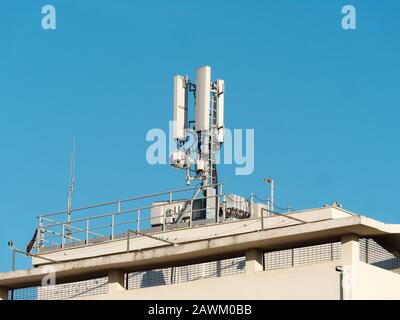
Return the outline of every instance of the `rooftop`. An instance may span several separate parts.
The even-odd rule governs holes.
[[[116,269],[129,271],[160,267],[170,265],[205,261],[213,257],[224,258],[242,255],[247,250],[254,248],[268,251],[339,241],[343,235],[353,234],[362,237],[373,237],[380,244],[392,250],[400,251],[400,225],[388,224],[363,216],[357,215],[337,207],[324,207],[296,212],[283,215],[274,215],[262,218],[253,218],[160,231],[152,232],[150,237],[143,234],[130,238],[120,238],[99,243],[61,249],[42,253],[40,257],[33,258],[33,265],[38,266],[28,270],[20,270],[0,274],[0,287],[21,287],[39,284],[47,264],[52,264],[58,280],[65,281],[89,275],[94,276],[99,276],[107,274],[107,270]],[[41,258],[48,258],[58,262],[52,263]]]

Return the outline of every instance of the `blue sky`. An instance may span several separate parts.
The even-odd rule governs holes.
[[[251,192],[266,198],[267,191],[262,179],[269,175],[276,179],[276,203],[281,206],[290,205],[296,209],[316,207],[335,201],[341,202],[346,209],[388,222],[400,223],[397,205],[400,176],[398,139],[399,135],[400,1],[354,0],[215,1],[51,0],[43,1],[3,0],[0,6],[0,140],[2,148],[0,194],[0,271],[10,270],[10,255],[6,241],[12,240],[23,249],[35,231],[37,214],[65,209],[69,174],[69,156],[73,135],[77,140],[76,184],[74,202],[78,206],[184,187],[184,174],[165,165],[153,166],[146,163],[146,132],[153,127],[167,130],[172,111],[174,74],[188,74],[193,78],[196,67],[208,64],[213,67],[213,78],[220,77],[226,81],[225,115],[226,126],[230,128],[255,128],[255,170],[251,176],[236,176],[233,165],[221,165],[219,174],[228,192],[247,195]],[[57,30],[45,31],[41,28],[41,7],[47,4],[55,5],[57,12]],[[357,11],[357,30],[342,30],[341,25],[341,7],[347,4],[353,4]],[[19,256],[18,267],[29,267],[29,261]]]

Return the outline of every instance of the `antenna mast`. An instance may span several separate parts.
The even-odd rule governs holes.
[[[174,76],[174,128],[173,137],[176,141],[177,145],[177,151],[173,152],[171,156],[171,164],[173,167],[186,170],[186,184],[189,185],[191,180],[201,180],[203,191],[203,203],[199,206],[204,209],[200,215],[204,218],[204,211],[207,218],[211,215],[207,208],[217,208],[216,204],[207,203],[215,200],[218,193],[218,186],[216,156],[223,142],[224,134],[224,81],[218,79],[212,83],[211,78],[211,67],[206,66],[196,69],[196,80],[194,83],[186,77],[179,75]],[[194,111],[195,117],[194,121],[188,121],[188,111],[189,107],[188,98],[189,91],[194,94]],[[185,145],[191,138],[195,140],[186,150]],[[188,124],[193,124],[192,129]],[[190,174],[195,171],[195,175]],[[188,132],[191,128],[192,132]]]

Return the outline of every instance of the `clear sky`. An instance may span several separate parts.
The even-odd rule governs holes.
[[[268,195],[262,179],[270,175],[276,180],[276,203],[280,206],[290,205],[296,209],[306,209],[338,201],[348,210],[388,222],[400,223],[399,209],[400,151],[398,147],[400,108],[399,86],[400,64],[400,1],[356,0],[205,1],[63,0],[2,0],[0,6],[0,138],[1,146],[0,169],[0,271],[10,270],[11,261],[7,241],[13,239],[19,248],[24,248],[33,234],[38,214],[65,209],[69,175],[69,157],[73,135],[77,140],[75,205],[79,206],[184,187],[184,173],[166,165],[152,166],[146,162],[146,132],[152,128],[168,129],[168,121],[172,119],[173,74],[188,74],[193,78],[196,67],[208,64],[213,67],[213,78],[220,77],[226,81],[225,114],[226,126],[230,128],[255,128],[255,170],[251,176],[236,176],[233,165],[221,165],[219,173],[227,191],[247,196],[251,191],[262,198]],[[44,31],[41,27],[41,7],[46,4],[53,4],[57,11],[57,30]],[[357,10],[357,30],[341,29],[341,7],[351,3]],[[18,267],[30,266],[27,258],[18,257]]]

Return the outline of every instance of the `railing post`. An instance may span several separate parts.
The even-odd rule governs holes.
[[[261,215],[260,213],[261,221],[261,231],[265,230],[264,229],[264,211],[262,207],[261,210]]]
[[[86,245],[88,245],[89,241],[89,219],[86,219]]]
[[[223,222],[225,222],[226,218],[226,205],[225,194],[223,197]]]
[[[114,213],[112,213],[111,218],[112,222],[111,220],[111,240],[115,239],[114,238],[114,231],[115,217]]]
[[[252,217],[253,213],[254,196],[254,193],[251,193],[250,196],[250,201],[249,208],[250,218]]]
[[[192,227],[193,213],[193,199],[191,199],[190,204],[190,214],[189,227]]]
[[[163,231],[167,230],[166,229],[166,212],[164,212],[163,215]]]
[[[217,223],[220,222],[219,212],[221,201],[221,197],[222,199],[222,210],[223,208],[223,185],[222,183],[218,185],[220,186],[219,189],[219,193],[217,207]]]
[[[215,203],[216,217],[216,221],[214,222],[218,223],[219,221],[219,214],[220,202],[220,198],[218,194],[216,194],[215,199]]]
[[[130,251],[130,231],[128,228],[127,233],[127,253],[131,252]]]
[[[62,237],[61,242],[61,247],[62,249],[64,248],[64,244],[65,230],[65,226],[63,222],[62,227],[61,239]]]
[[[140,209],[138,209],[137,214],[137,224],[136,229],[138,233],[140,230]]]
[[[38,234],[39,234],[37,240],[36,252],[38,253],[40,252],[40,248],[44,245],[44,232],[42,232],[43,226],[43,222],[41,217],[39,217]]]

